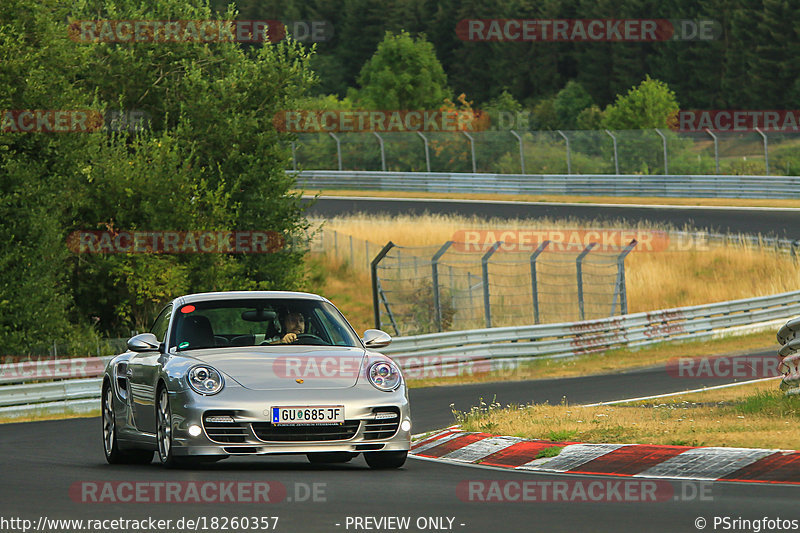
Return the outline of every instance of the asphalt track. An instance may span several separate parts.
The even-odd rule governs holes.
[[[800,487],[780,485],[664,481],[673,495],[665,501],[593,502],[589,501],[525,502],[467,501],[457,490],[460,483],[478,480],[504,480],[546,483],[567,479],[588,483],[605,477],[534,474],[465,467],[411,459],[398,471],[371,471],[360,457],[346,465],[312,466],[301,456],[229,459],[203,468],[191,470],[166,470],[155,464],[136,467],[107,465],[103,457],[99,419],[94,418],[0,425],[0,454],[3,458],[1,518],[19,517],[37,522],[39,517],[81,519],[140,519],[148,517],[176,520],[185,517],[279,516],[277,532],[398,531],[530,532],[535,531],[696,531],[695,520],[701,516],[708,521],[707,529],[712,531],[714,516],[758,520],[764,517],[800,520],[796,506]],[[430,430],[451,424],[450,404],[463,411],[482,399],[501,403],[558,402],[565,396],[572,403],[604,401],[719,384],[731,379],[678,378],[669,374],[663,366],[615,374],[521,382],[508,382],[411,390],[414,432]],[[286,488],[286,498],[274,503],[108,503],[85,502],[76,487],[82,482],[120,482],[229,481],[277,482]],[[372,529],[347,527],[348,517],[410,516],[410,526],[404,529],[390,528]],[[452,527],[418,527],[416,521],[431,517],[453,518]],[[772,350],[756,354],[774,358]],[[316,498],[308,495],[316,483]],[[1,531],[18,531],[5,526]]]
[[[679,229],[687,225],[696,229],[722,233],[735,233],[760,234],[800,240],[800,209],[779,209],[696,207],[669,206],[665,207],[588,204],[557,204],[553,203],[410,199],[331,197],[320,197],[309,209],[310,215],[324,218],[356,212],[391,215],[428,213],[505,218],[531,218],[546,217],[558,219],[568,218],[583,221],[619,221],[632,223],[640,221],[647,221],[671,225]]]
[[[207,523],[197,531],[235,531],[211,527],[212,517],[278,516],[276,532],[403,531],[526,532],[585,531],[699,531],[695,520],[704,519],[706,531],[762,531],[778,529],[770,522],[745,524],[734,520],[788,519],[781,529],[800,529],[800,513],[795,505],[800,497],[799,486],[718,482],[668,482],[675,496],[658,502],[626,501],[622,502],[552,501],[502,502],[468,501],[457,491],[460,483],[477,480],[533,481],[543,484],[567,479],[586,483],[609,478],[524,473],[465,467],[413,459],[398,471],[371,471],[360,457],[348,464],[323,467],[310,465],[303,457],[234,458],[197,470],[165,470],[155,464],[141,467],[107,465],[103,459],[99,418],[0,425],[0,454],[3,458],[0,497],[0,531],[22,531],[18,523],[7,522],[11,517],[32,520],[35,526],[40,517],[72,519],[142,519],[150,517],[174,520],[164,531],[184,531],[174,526],[177,519],[205,517]],[[600,376],[418,389],[411,390],[414,431],[419,433],[452,424],[451,404],[464,411],[481,401],[514,404],[549,401],[557,404],[565,396],[570,403],[590,403],[696,388],[732,381],[728,379],[676,378],[662,366]],[[328,216],[355,211],[398,213],[438,212],[508,217],[565,216],[582,219],[645,219],[720,231],[758,232],[800,239],[800,212],[783,210],[670,209],[458,202],[322,200],[312,208],[312,214]],[[88,503],[76,489],[83,482],[118,482],[231,481],[271,481],[286,488],[286,496],[273,503]],[[410,517],[408,527],[378,527],[376,522],[361,522],[362,527],[353,527],[354,518]],[[46,531],[78,531],[76,526],[46,529]],[[416,522],[438,516],[440,524]],[[774,350],[754,354],[772,359]],[[107,526],[99,531],[117,531],[121,529]]]

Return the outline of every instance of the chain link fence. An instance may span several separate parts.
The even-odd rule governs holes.
[[[317,233],[312,250],[330,254],[341,260],[349,261],[356,269],[371,268],[373,274],[373,292],[377,326],[402,336],[444,331],[529,324],[565,322],[601,318],[627,313],[624,260],[636,243],[623,248],[604,248],[591,243],[587,246],[554,244],[544,240],[534,251],[519,251],[500,242],[480,247],[449,241],[438,246],[408,247],[372,243],[324,227]]]
[[[506,174],[681,174],[790,175],[800,173],[800,134],[777,132],[679,132],[654,128],[650,130],[515,131],[451,132],[415,132],[301,133],[292,144],[292,170],[360,170],[406,172],[474,172]]]

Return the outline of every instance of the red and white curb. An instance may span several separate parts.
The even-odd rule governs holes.
[[[800,484],[800,452],[770,449],[624,444],[595,444],[534,440],[481,433],[462,432],[455,426],[416,441],[412,446],[411,454],[421,458],[438,459],[443,461],[535,472],[623,476],[629,477],[707,481],[728,481]],[[537,457],[544,449],[561,446],[561,452],[553,457]]]

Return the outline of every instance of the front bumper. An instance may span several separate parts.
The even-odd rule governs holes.
[[[259,391],[238,387],[227,387],[215,396],[201,396],[189,390],[170,394],[170,402],[173,412],[173,453],[177,456],[210,456],[280,454],[298,454],[320,452],[406,451],[410,448],[411,431],[410,426],[410,409],[405,388],[389,393],[380,392],[370,385],[358,385],[344,389],[325,389]],[[274,441],[262,431],[269,424],[271,406],[307,406],[344,405],[346,426],[352,430],[334,440],[317,440],[313,434],[302,436],[303,440],[286,440],[285,435]],[[232,439],[219,436],[222,432],[203,422],[207,411],[216,416],[225,415],[235,420],[230,432],[236,436]],[[392,421],[388,419],[376,420],[376,410],[386,412],[393,410],[398,414],[396,432],[389,437],[386,432],[376,434],[375,425]],[[199,436],[191,436],[188,430],[193,424],[203,429]],[[320,426],[327,433],[343,426]]]

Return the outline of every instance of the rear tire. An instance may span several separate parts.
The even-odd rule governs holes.
[[[310,463],[315,464],[326,464],[347,463],[359,454],[351,452],[316,452],[306,454],[307,457]]]
[[[103,443],[105,457],[109,464],[148,464],[152,462],[153,452],[146,450],[120,450],[117,438],[115,413],[113,407],[113,394],[110,384],[106,383],[102,390],[101,411]]]
[[[407,459],[408,451],[381,451],[379,452],[365,452],[364,457],[368,465],[373,469],[394,469],[402,467]]]

